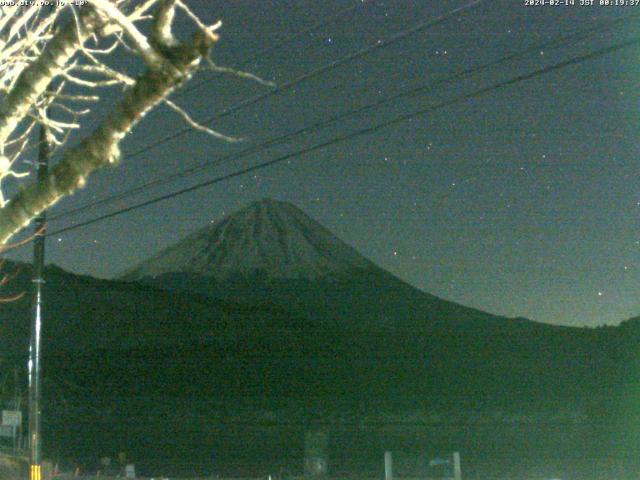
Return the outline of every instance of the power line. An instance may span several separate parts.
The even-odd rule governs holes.
[[[593,419],[589,417],[583,420],[572,418],[560,420],[540,420],[536,418],[529,418],[513,421],[513,415],[506,414],[504,420],[496,420],[492,418],[478,420],[469,415],[469,420],[427,421],[397,421],[389,420],[369,421],[365,422],[357,419],[349,421],[286,420],[256,421],[229,420],[225,421],[212,420],[208,416],[206,424],[199,424],[198,420],[202,418],[203,414],[194,416],[192,421],[196,421],[195,425],[187,426],[183,425],[184,431],[195,432],[209,431],[213,428],[222,428],[231,426],[260,428],[273,427],[303,427],[311,425],[320,425],[333,426],[337,429],[352,429],[356,431],[369,428],[392,427],[421,427],[432,429],[436,427],[461,427],[468,428],[495,425],[528,426],[564,428],[571,427],[576,428],[587,426],[612,426],[611,419]],[[142,432],[148,432],[148,427],[140,422],[144,421],[148,422],[159,421],[156,419],[141,415],[133,415],[129,417],[120,414],[109,416],[105,415],[99,419],[86,417],[74,419],[75,426],[91,424],[98,425],[102,423],[109,423],[111,431]],[[624,424],[636,426],[640,426],[640,420],[628,420]],[[118,417],[118,422],[113,422],[114,417]],[[51,419],[49,423],[54,424],[55,420]],[[487,416],[494,412],[488,411]],[[64,420],[58,421],[65,424]]]
[[[507,55],[482,65],[468,68],[447,77],[389,97],[353,110],[339,114],[322,121],[259,143],[243,150],[212,161],[208,161],[181,171],[166,177],[150,181],[133,188],[62,212],[56,215],[51,216],[49,220],[55,220],[141,193],[148,189],[162,185],[197,173],[208,168],[243,158],[249,155],[283,143],[293,138],[325,128],[347,118],[352,117],[370,110],[379,108],[400,99],[426,93],[441,85],[448,84],[453,81],[461,80],[539,50],[566,46],[596,32],[610,29],[615,25],[638,19],[640,15],[619,19],[591,28],[582,30],[530,47],[518,52]]]
[[[553,72],[571,65],[576,65],[601,56],[640,44],[640,37],[632,40],[572,58],[526,74],[519,75],[508,80],[497,83],[431,106],[426,108],[398,116],[385,122],[349,133],[276,158],[271,160],[199,183],[195,185],[124,208],[48,233],[47,236],[56,235],[79,228],[163,201],[255,171],[272,166],[302,155],[361,136],[366,135],[460,102],[492,92],[535,77]]]
[[[230,67],[232,69],[237,69],[251,63],[264,57],[288,44],[293,42],[304,35],[332,24],[342,17],[352,12],[361,7],[366,3],[374,2],[376,0],[361,0],[357,3],[343,9],[327,19],[313,24],[308,27],[298,31],[257,52],[245,59],[240,61]],[[215,73],[208,78],[195,82],[191,82],[188,87],[178,91],[174,94],[174,97],[181,97],[199,88],[204,85],[225,75],[224,73]],[[130,158],[136,156],[141,152],[136,151],[129,155],[125,155],[125,158]],[[187,127],[187,131],[192,131],[192,127]]]
[[[277,94],[286,91],[303,82],[318,76],[326,72],[376,51],[392,45],[421,31],[441,24],[463,12],[476,8],[489,0],[473,0],[473,1],[430,20],[419,23],[408,29],[399,32],[386,39],[367,46],[348,55],[301,75],[290,81],[285,83],[266,93],[257,95],[246,100],[235,104],[199,122],[207,124],[231,114],[245,107],[252,105]],[[160,145],[194,131],[190,126],[159,139],[123,156],[122,160],[133,158]],[[65,213],[56,216],[52,216],[51,220],[57,218]]]
[[[474,9],[489,0],[473,0],[473,1],[430,20],[419,23],[410,28],[397,33],[385,40],[380,40],[357,51],[299,76],[294,79],[279,86],[268,92],[260,94],[233,105],[201,121],[200,123],[209,124],[216,120],[223,118],[241,109],[257,103],[270,97],[288,90],[301,83],[316,77],[352,61],[363,57],[375,51],[388,47],[421,31],[441,24],[463,12]],[[122,160],[132,158],[169,141],[194,131],[193,127],[186,127],[159,139],[124,156]]]
[[[237,63],[230,68],[236,69],[258,60],[292,42],[304,35],[327,26],[335,22],[342,17],[356,10],[365,4],[374,2],[374,0],[360,0],[355,4],[338,11],[337,13],[325,20],[315,23],[308,27],[296,32],[289,36],[255,53],[249,57]],[[219,73],[213,75],[209,78],[196,82],[190,83],[188,87],[176,93],[175,96],[180,96],[195,90],[201,86],[224,75]]]
[[[303,35],[327,26],[335,22],[341,17],[356,10],[366,3],[372,3],[376,0],[360,0],[359,2],[349,7],[343,9],[327,19],[313,24],[308,27],[296,32],[289,36],[284,38],[270,46],[259,51],[247,58],[231,66],[232,69],[236,69],[255,61],[273,52],[294,41]],[[192,82],[185,88],[174,93],[174,97],[182,96],[195,90],[206,83],[207,83],[223,76],[223,73],[218,73],[197,82]],[[27,148],[25,152],[29,151],[39,146],[40,142]]]

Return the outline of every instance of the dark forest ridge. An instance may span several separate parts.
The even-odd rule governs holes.
[[[257,468],[280,468],[275,463],[287,458],[285,466],[296,472],[304,430],[320,419],[336,432],[335,442],[349,434],[353,451],[334,446],[343,457],[334,466],[351,472],[349,460],[376,428],[404,439],[412,432],[418,445],[456,444],[472,469],[514,454],[532,464],[547,461],[549,445],[562,445],[563,462],[614,454],[634,459],[637,412],[632,405],[638,391],[640,320],[630,320],[618,326],[599,329],[561,327],[491,315],[425,294],[375,266],[343,274],[311,278],[269,278],[264,271],[222,280],[192,273],[165,273],[141,282],[100,280],[49,267],[46,273],[43,343],[46,387],[45,438],[56,438],[48,451],[63,458],[80,458],[89,465],[104,452],[125,450],[149,473],[169,464],[176,475],[186,473],[174,465],[183,457],[183,447],[197,440],[200,450],[192,453],[206,474],[217,469],[233,472],[249,444]],[[29,299],[25,298],[0,309],[0,360],[7,369],[27,362]],[[30,289],[30,269],[25,266],[10,287],[17,291]],[[365,454],[375,464],[384,445],[368,445]],[[227,452],[212,465],[211,451]],[[366,421],[372,425],[361,431],[350,427]],[[492,434],[484,433],[477,423],[491,425]],[[403,426],[408,420],[417,418],[417,425]],[[175,442],[165,441],[168,428]],[[602,453],[602,444],[616,445]]]

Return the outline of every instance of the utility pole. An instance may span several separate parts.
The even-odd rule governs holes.
[[[29,363],[29,428],[30,450],[30,480],[41,480],[41,334],[43,307],[43,297],[45,245],[46,211],[43,211],[35,220],[33,271],[33,302],[31,324],[31,333]],[[44,124],[40,126],[37,168],[37,180],[41,181],[46,175],[48,171],[48,160],[50,152],[50,147],[48,141],[47,128]]]
[[[20,396],[19,375],[18,368],[14,366],[14,403],[13,408],[15,412],[21,412],[18,414],[20,418],[19,425],[15,427],[13,442],[14,453],[17,453],[21,445],[22,427],[22,422],[21,407]]]

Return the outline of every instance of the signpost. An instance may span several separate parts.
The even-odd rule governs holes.
[[[8,426],[19,427],[22,423],[22,412],[14,410],[2,410],[2,426]]]
[[[393,463],[392,452],[390,451],[385,451],[384,457],[385,471],[385,480],[393,480]]]
[[[454,479],[457,480],[461,480],[462,476],[461,471],[461,463],[460,454],[459,452],[455,452],[453,453],[454,475]]]
[[[133,464],[127,464],[125,467],[125,478],[130,479],[134,479],[136,478],[135,467]]]
[[[15,448],[15,442],[18,429],[22,424],[22,415],[21,411],[13,410],[2,410],[1,415],[0,433],[0,437],[5,438],[9,438],[13,440]]]

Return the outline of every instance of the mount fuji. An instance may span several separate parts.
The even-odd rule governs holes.
[[[379,267],[292,204],[285,202],[266,199],[254,203],[190,235],[123,274],[121,280],[140,282],[171,290],[182,290],[236,302],[267,303],[283,306],[309,318],[358,328],[377,327],[407,329],[461,326],[480,329],[509,324],[526,325],[535,323],[522,319],[506,319],[444,300],[419,290]]]
[[[292,204],[266,199],[252,204],[232,215],[226,217],[217,223],[198,231],[146,261],[126,274],[124,278],[133,279],[158,276],[167,273],[180,272],[208,276],[224,281],[237,277],[248,277],[263,274],[272,279],[314,279],[326,277],[339,277],[356,271],[375,267],[372,263]]]
[[[44,293],[46,312],[43,326],[45,402],[44,437],[57,439],[48,448],[62,458],[80,458],[125,448],[142,470],[158,471],[159,466],[184,477],[195,473],[178,466],[184,459],[185,445],[200,445],[189,451],[190,459],[205,466],[203,470],[236,473],[239,460],[247,464],[247,477],[283,467],[297,471],[305,426],[327,424],[335,434],[335,468],[350,471],[352,460],[366,450],[374,466],[390,440],[427,445],[457,445],[472,469],[474,452],[478,467],[510,457],[538,463],[549,458],[549,446],[580,463],[586,456],[610,458],[613,452],[600,446],[616,444],[618,458],[637,458],[637,435],[622,435],[626,429],[607,430],[609,425],[638,424],[635,401],[640,383],[640,318],[623,322],[620,326],[597,329],[563,327],[492,315],[424,293],[377,266],[290,203],[263,199],[195,233],[128,271],[120,280],[103,280],[73,274],[54,266],[47,267]],[[19,299],[0,308],[0,364],[6,373],[25,364],[28,352],[30,297]],[[5,295],[30,291],[32,275],[27,265],[4,266],[17,272]],[[212,451],[221,452],[212,467]],[[594,479],[583,473],[575,478]]]

